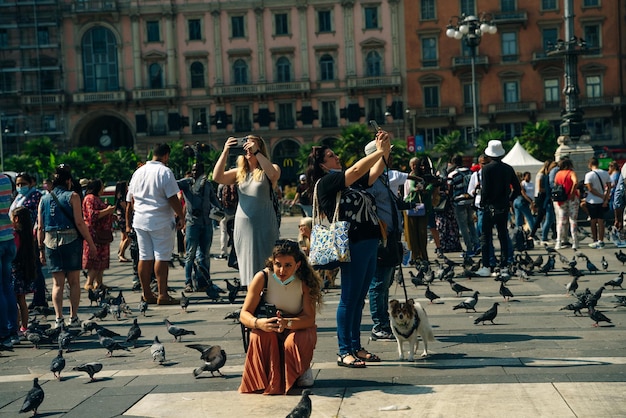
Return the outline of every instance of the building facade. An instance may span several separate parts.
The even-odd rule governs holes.
[[[268,143],[274,161],[283,165],[284,179],[295,178],[298,168],[292,166],[301,144],[335,138],[343,126],[374,119],[383,124],[392,117],[390,110],[404,111],[402,74],[404,37],[401,3],[397,0],[380,2],[343,0],[338,2],[314,0],[278,1],[164,1],[81,0],[16,2],[11,0],[0,3],[6,19],[0,29],[3,125],[8,126],[9,120],[55,120],[53,140],[68,146],[94,146],[105,150],[126,146],[144,152],[156,143],[174,140],[207,142],[213,149],[221,149],[226,138],[254,132],[263,136]],[[11,23],[11,16],[24,16],[28,23],[29,39],[32,49],[24,51],[25,25]],[[41,33],[44,25],[49,28],[49,39],[43,40]],[[10,131],[23,132],[21,124]],[[25,15],[23,8],[27,3],[31,9]],[[10,136],[4,142],[14,144]],[[52,134],[43,128],[39,133]]]
[[[405,18],[407,54],[406,78],[408,114],[413,127],[426,138],[426,145],[432,144],[437,135],[459,129],[471,144],[473,133],[473,110],[470,50],[462,40],[446,37],[447,24],[457,22],[457,17],[472,15],[490,20],[497,26],[497,34],[483,34],[476,55],[476,74],[478,123],[481,129],[500,129],[510,138],[520,134],[524,125],[530,121],[549,120],[558,129],[563,108],[564,68],[563,56],[548,53],[559,46],[564,37],[563,0],[421,0],[405,3]],[[579,44],[587,44],[578,57],[578,84],[585,123],[593,146],[621,146],[624,142],[623,110],[624,104],[623,19],[626,14],[623,3],[604,0],[575,0],[574,4],[575,32]]]

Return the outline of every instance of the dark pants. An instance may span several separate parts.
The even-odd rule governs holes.
[[[481,242],[482,250],[482,262],[484,266],[492,267],[490,260],[490,255],[494,253],[493,240],[493,227],[496,227],[499,242],[501,248],[500,267],[504,267],[508,264],[509,244],[507,224],[508,218],[508,209],[497,210],[493,211],[486,208],[483,213]]]
[[[36,261],[36,275],[34,279],[34,290],[32,302],[32,306],[48,307],[46,296],[46,290],[45,277],[43,273],[41,263],[38,258]]]

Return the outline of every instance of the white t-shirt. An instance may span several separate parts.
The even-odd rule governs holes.
[[[534,200],[535,196],[535,187],[533,183],[529,181],[530,182],[526,182],[524,179],[521,183],[521,187],[523,187],[525,191],[527,196],[532,200]]]
[[[148,161],[145,165],[137,169],[133,175],[129,184],[126,200],[128,202],[134,199],[134,206],[133,227],[135,228],[149,231],[161,229],[175,224],[175,214],[168,201],[170,197],[174,196],[180,191],[173,173],[170,168],[158,161]]]
[[[598,169],[587,172],[585,175],[584,182],[585,185],[590,185],[597,192],[604,194],[607,185],[611,186],[611,182],[610,175],[605,170],[599,169]],[[587,203],[594,204],[602,204],[604,199],[588,191],[585,199]]]

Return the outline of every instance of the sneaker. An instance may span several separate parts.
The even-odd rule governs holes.
[[[19,345],[21,341],[18,335],[16,334],[14,334],[10,336],[8,340],[9,340],[12,345]]]
[[[64,321],[64,318],[62,317],[60,318],[56,318],[55,323],[55,329],[60,328]]]
[[[0,338],[0,345],[9,350],[10,350],[13,348],[13,344],[10,337],[3,338],[5,339]]]
[[[500,272],[500,276],[506,279],[506,278],[510,278],[509,269],[507,268],[502,268]]]
[[[626,248],[626,241],[621,241],[615,245],[619,248]]]
[[[605,243],[602,241],[598,241],[598,248],[603,248],[605,247]]]
[[[481,254],[481,252],[482,248],[480,244],[476,244],[473,249],[472,251],[476,256],[480,254]]]
[[[133,282],[132,289],[131,289],[133,292],[138,291],[142,291],[140,282],[136,281],[138,282]]]
[[[296,386],[301,387],[312,387],[314,384],[314,379],[311,367],[298,378],[296,382]]]
[[[476,272],[477,275],[483,277],[489,277],[491,274],[491,269],[488,267],[484,266],[479,269]]]
[[[599,241],[591,243],[589,245],[590,248],[597,249],[604,247],[604,243],[602,243]]]
[[[72,318],[67,322],[66,326],[67,325],[69,327],[81,327],[81,322],[77,316]]]
[[[184,291],[185,292],[189,293],[193,293],[193,291],[194,291],[192,286],[190,285],[186,285]]]
[[[384,330],[378,329],[374,327],[371,333],[371,339],[374,341],[395,341],[396,339],[391,330]]]

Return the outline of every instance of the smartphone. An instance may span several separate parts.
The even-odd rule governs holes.
[[[370,120],[369,122],[372,128],[377,132],[381,130],[382,130],[378,124],[375,120]]]
[[[237,142],[237,147],[243,147],[246,142],[247,144],[248,138],[249,137],[245,136],[243,137],[236,138]]]
[[[265,306],[267,318],[272,318],[277,316],[277,310],[275,305],[266,303]]]

